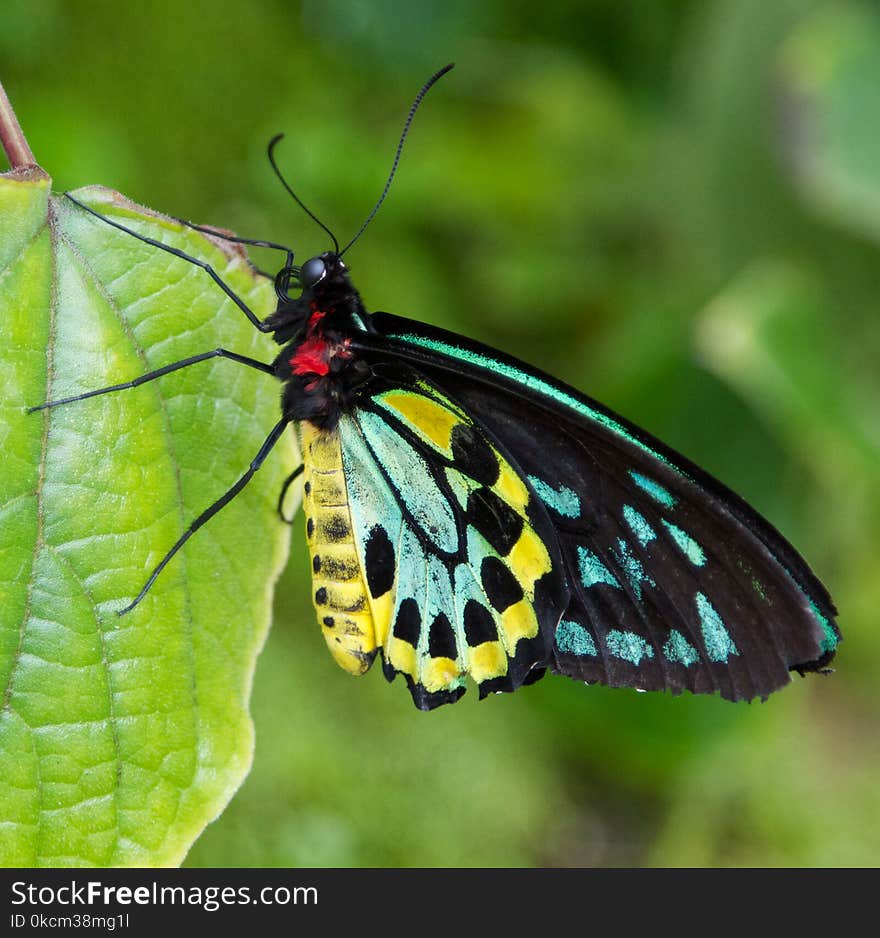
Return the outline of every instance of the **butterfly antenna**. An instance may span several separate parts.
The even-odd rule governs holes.
[[[320,227],[329,235],[333,243],[337,255],[340,254],[338,241],[332,231],[311,211],[307,207],[295,193],[283,176],[278,166],[274,157],[274,149],[279,142],[284,136],[284,134],[278,134],[271,139],[268,145],[268,158],[276,175],[287,191],[303,211]]]
[[[357,241],[374,218],[387,195],[389,191],[398,166],[405,141],[413,121],[416,112],[426,94],[437,81],[454,68],[454,63],[450,63],[433,74],[423,86],[416,96],[412,104],[397,147],[391,170],[381,195],[374,207],[356,234],[339,253],[340,258]]]

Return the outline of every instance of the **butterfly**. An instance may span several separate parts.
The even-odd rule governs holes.
[[[693,463],[622,417],[562,382],[495,349],[420,322],[366,309],[342,258],[367,227],[389,190],[416,108],[448,66],[431,77],[413,102],[383,194],[359,231],[342,250],[332,232],[304,206],[279,172],[270,143],[269,160],[288,192],[331,237],[334,248],[295,266],[293,252],[280,244],[224,236],[231,240],[285,251],[285,262],[275,279],[277,309],[262,321],[206,262],[134,231],[69,198],[108,224],[202,267],[260,331],[271,334],[282,349],[271,364],[221,349],[194,355],[127,383],[39,405],[34,411],[141,384],[218,355],[282,381],[281,417],[241,479],[197,518],[165,555],[125,613],[135,607],[185,542],[245,487],[289,425],[298,428],[303,461],[286,480],[278,503],[301,476],[316,616],[332,656],[348,673],[363,674],[379,658],[388,681],[402,675],[417,707],[425,711],[459,700],[471,679],[485,695],[516,690],[550,671],[588,683],[674,692],[717,693],[730,701],[763,699],[790,680],[790,672],[826,671],[841,638],[829,594],[794,548],[746,502]]]

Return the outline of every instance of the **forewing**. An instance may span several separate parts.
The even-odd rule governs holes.
[[[373,321],[387,337],[371,356],[380,373],[386,362],[409,361],[508,453],[512,464],[543,501],[553,525],[566,572],[571,597],[556,632],[553,665],[556,671],[587,681],[650,689],[717,691],[730,700],[762,698],[789,681],[789,670],[818,670],[829,662],[840,638],[830,597],[800,556],[771,525],[730,490],[662,443],[576,391],[495,351],[407,320],[380,314]]]

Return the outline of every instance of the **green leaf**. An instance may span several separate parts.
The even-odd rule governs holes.
[[[269,362],[276,351],[201,269],[100,222],[63,197],[51,197],[48,177],[0,176],[0,544],[0,669],[4,697],[0,721],[0,865],[177,865],[206,824],[220,813],[250,768],[254,736],[247,707],[255,661],[268,630],[273,584],[287,558],[288,534],[273,512],[281,480],[297,461],[289,433],[248,487],[185,546],[135,611],[121,618],[116,612],[137,594],[149,572],[192,520],[242,475],[278,417],[278,388],[269,377],[228,360],[213,359],[132,389],[33,413],[27,407],[126,380],[179,359],[221,346]],[[76,192],[77,198],[119,222],[206,260],[261,317],[274,307],[271,282],[253,270],[242,251],[135,205],[109,190],[94,187]]]

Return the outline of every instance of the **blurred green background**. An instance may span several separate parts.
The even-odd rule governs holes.
[[[294,187],[343,240],[355,231],[381,189],[406,109],[423,79],[450,59],[458,68],[433,91],[416,121],[391,198],[349,260],[366,303],[470,334],[549,370],[628,416],[712,471],[766,514],[804,553],[836,598],[845,637],[834,678],[799,680],[762,706],[587,688],[559,677],[479,704],[472,689],[457,706],[419,714],[401,683],[388,687],[377,668],[360,680],[342,673],[326,653],[309,599],[309,569],[299,523],[290,563],[277,591],[275,624],[255,675],[253,701],[257,746],[253,771],[228,808],[192,848],[189,865],[877,865],[880,860],[879,531],[880,527],[880,268],[880,9],[859,0],[679,0],[528,3],[524,0],[168,2],[137,3],[6,0],[0,6],[0,74],[37,157],[61,189],[102,182],[155,209],[292,244],[301,258],[328,247],[319,230],[291,203],[271,174],[263,152],[272,133],[287,131],[279,156]]]

